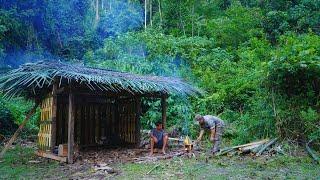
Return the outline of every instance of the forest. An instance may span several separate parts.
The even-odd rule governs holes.
[[[242,144],[265,138],[275,138],[296,143],[303,149],[306,143],[312,142],[312,148],[319,152],[320,144],[320,1],[316,0],[171,0],[53,0],[49,1],[33,0],[0,0],[0,73],[4,73],[23,64],[45,60],[84,64],[85,66],[103,68],[143,75],[171,76],[181,78],[203,91],[203,95],[196,97],[170,96],[168,100],[167,125],[169,130],[177,129],[182,135],[188,135],[193,138],[198,137],[199,128],[194,122],[194,114],[217,115],[226,122],[224,141],[230,145]],[[0,94],[0,140],[11,136],[25,117],[26,112],[32,107],[32,102],[19,97],[8,100],[4,94]],[[142,129],[150,129],[161,117],[161,104],[159,100],[143,100]],[[39,110],[22,132],[22,137],[36,135],[39,130]]]

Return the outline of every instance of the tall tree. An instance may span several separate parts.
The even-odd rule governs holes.
[[[147,26],[147,0],[145,0],[144,3],[144,27],[146,30]]]

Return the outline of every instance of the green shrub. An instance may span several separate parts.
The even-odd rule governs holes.
[[[12,114],[9,109],[5,107],[4,103],[1,99],[0,102],[0,135],[4,135],[5,136],[13,134],[13,132],[19,127],[15,124],[14,119],[14,118]]]

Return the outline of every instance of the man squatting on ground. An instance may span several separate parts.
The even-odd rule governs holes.
[[[204,133],[205,129],[210,130],[211,134],[210,135],[210,140],[213,144],[212,152],[213,154],[217,153],[220,149],[220,145],[221,143],[224,126],[224,121],[219,118],[215,116],[209,115],[202,116],[200,115],[196,115],[195,118],[196,122],[197,120],[201,128],[201,129],[198,139],[197,137],[197,142],[201,141],[202,137]]]
[[[154,151],[154,148],[162,149],[162,153],[165,154],[165,149],[167,145],[168,140],[168,136],[167,133],[164,132],[162,122],[157,122],[156,124],[156,128],[152,129],[150,135],[150,139],[151,148],[150,155],[152,155]]]

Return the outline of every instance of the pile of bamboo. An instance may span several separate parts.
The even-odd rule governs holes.
[[[269,140],[270,139],[266,139],[259,141],[250,143],[226,148],[222,149],[221,150],[217,155],[226,155],[231,156],[237,154],[249,154],[253,155],[258,156],[262,155],[267,149],[271,148],[271,146],[275,144],[277,140],[277,138]]]

